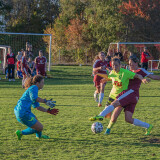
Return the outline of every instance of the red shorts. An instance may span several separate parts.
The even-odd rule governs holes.
[[[39,74],[43,76],[45,76],[45,72],[46,74],[45,69],[38,69],[37,67],[36,71],[37,75]]]
[[[135,92],[133,91],[135,90],[129,89],[127,90],[125,90],[119,94],[116,98],[118,99],[121,105],[124,109],[124,111],[128,111],[132,113],[134,113],[135,107],[137,103],[139,98]]]
[[[103,78],[99,76],[95,76],[93,82],[94,80],[94,85],[96,88],[100,88],[100,85],[101,81]],[[107,82],[103,83],[106,84],[106,83]]]

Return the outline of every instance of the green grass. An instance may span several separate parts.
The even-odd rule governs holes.
[[[21,87],[21,81],[16,79],[16,82],[9,82],[3,78],[0,82],[0,160],[20,160],[24,159],[31,160],[88,160],[127,160],[131,159],[136,160],[143,159],[141,160],[149,159],[156,160],[160,159],[160,139],[159,126],[160,122],[159,118],[160,112],[159,106],[160,92],[160,81],[153,81],[146,85],[142,84],[140,92],[141,97],[135,109],[134,117],[143,121],[150,123],[155,125],[151,136],[144,136],[145,130],[142,128],[131,125],[124,121],[124,113],[122,112],[117,122],[114,126],[109,136],[104,135],[104,131],[100,134],[92,134],[91,127],[92,123],[87,119],[90,117],[100,113],[103,108],[97,108],[97,104],[93,98],[94,88],[91,75],[92,67],[82,66],[53,66],[50,74],[50,78],[45,79],[45,85],[43,90],[39,92],[39,96],[47,99],[52,98],[57,101],[57,107],[60,111],[56,117],[33,109],[33,113],[38,117],[39,121],[43,124],[44,128],[43,133],[52,137],[48,140],[36,140],[35,135],[23,136],[22,141],[18,141],[15,132],[18,129],[25,129],[26,127],[18,122],[17,121],[14,114],[14,107],[24,91]],[[105,97],[103,101],[103,107],[104,106],[112,86],[110,82],[106,85],[105,92]],[[102,122],[105,131],[109,121],[108,119]],[[47,107],[43,103],[42,106]]]

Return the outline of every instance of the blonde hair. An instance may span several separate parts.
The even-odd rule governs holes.
[[[39,83],[44,79],[43,76],[39,75],[35,75],[34,77],[30,77],[26,79],[24,84],[25,88],[26,89],[27,89],[31,86],[36,84],[38,81]]]

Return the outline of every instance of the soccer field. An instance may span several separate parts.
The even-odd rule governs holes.
[[[95,89],[93,85],[93,77],[91,77],[92,70],[92,66],[53,66],[48,79],[45,79],[45,85],[43,90],[39,91],[39,97],[45,98],[47,99],[52,98],[58,102],[56,106],[60,111],[56,117],[46,113],[40,112],[34,109],[32,110],[44,127],[43,133],[51,137],[51,139],[47,140],[43,139],[39,140],[35,138],[35,135],[23,136],[21,141],[18,141],[15,132],[17,129],[21,130],[27,128],[18,122],[17,121],[14,114],[14,108],[18,100],[25,90],[21,86],[21,80],[16,80],[16,82],[9,82],[3,78],[0,82],[0,140],[0,160],[21,160],[25,159],[30,160],[96,160],[137,160],[141,159],[143,160],[147,159],[160,160],[160,107],[159,103],[160,97],[160,81],[152,81],[147,85],[142,84],[140,91],[140,99],[138,103],[133,117],[152,124],[154,127],[150,136],[144,136],[145,129],[126,123],[124,119],[124,113],[122,112],[117,122],[112,129],[110,135],[103,135],[109,121],[108,118],[101,122],[104,128],[103,132],[99,134],[93,134],[91,130],[91,126],[93,122],[89,122],[89,117],[99,114],[103,109],[112,86],[110,81],[106,86],[105,91],[105,97],[103,101],[103,107],[99,108],[93,98],[93,94]],[[43,103],[42,106],[47,107]]]

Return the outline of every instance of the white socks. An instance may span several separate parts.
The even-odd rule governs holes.
[[[133,123],[135,126],[139,126],[145,128],[149,128],[150,124],[149,124],[145,122],[143,122],[137,119],[134,119]]]
[[[99,96],[99,104],[103,104],[102,103],[104,97],[104,93],[100,93]]]
[[[95,90],[94,94],[94,98],[97,103],[98,101],[98,94]]]
[[[114,110],[114,106],[112,105],[110,105],[104,109],[99,115],[100,116],[101,116],[105,117],[106,115]]]

